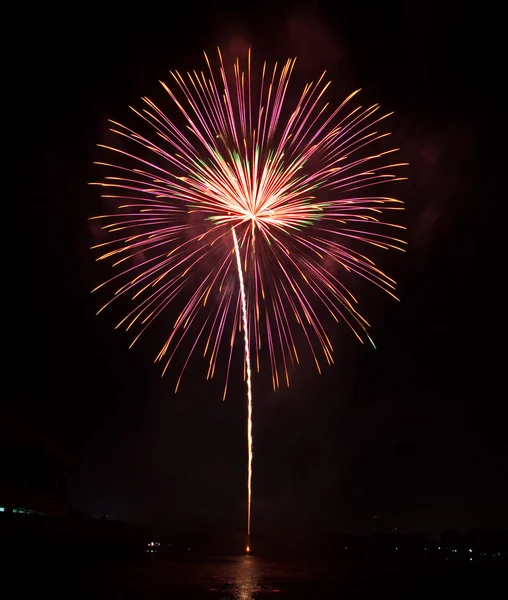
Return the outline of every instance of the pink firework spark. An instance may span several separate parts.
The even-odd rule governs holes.
[[[323,360],[332,364],[333,348],[325,329],[326,315],[347,323],[360,340],[368,337],[368,324],[357,310],[357,301],[346,284],[355,273],[394,296],[395,282],[378,269],[373,261],[361,252],[363,246],[402,250],[405,242],[390,235],[394,228],[404,228],[387,221],[386,211],[402,210],[401,200],[372,193],[380,184],[403,179],[392,172],[406,164],[389,161],[396,149],[378,150],[389,134],[379,130],[389,115],[381,113],[379,106],[352,106],[357,90],[332,111],[323,98],[328,86],[324,73],[317,82],[307,84],[297,97],[288,91],[295,59],[269,69],[265,62],[260,73],[252,71],[250,52],[244,68],[237,59],[231,72],[227,72],[220,51],[217,74],[206,55],[207,72],[171,73],[173,87],[161,82],[173,105],[173,120],[147,97],[141,110],[132,109],[149,133],[143,135],[113,120],[111,130],[121,138],[118,147],[102,146],[117,160],[97,163],[108,171],[100,185],[114,212],[99,216],[109,240],[94,246],[103,252],[98,260],[111,260],[117,273],[102,285],[116,286],[112,297],[101,310],[127,296],[134,301],[118,325],[136,331],[132,345],[174,300],[182,307],[156,360],[165,360],[164,372],[183,341],[188,352],[176,388],[193,353],[199,346],[208,360],[208,377],[212,377],[223,353],[226,391],[234,339],[242,327],[241,301],[236,282],[232,228],[237,236],[245,275],[249,334],[259,371],[261,344],[267,345],[274,389],[284,380],[289,386],[291,369],[300,360],[297,348],[301,342],[308,346],[320,373]]]

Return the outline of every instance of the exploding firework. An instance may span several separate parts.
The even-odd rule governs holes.
[[[259,372],[262,345],[266,345],[274,390],[284,381],[289,386],[291,369],[300,361],[300,347],[305,344],[318,369],[333,362],[333,347],[326,332],[328,317],[347,323],[359,340],[370,339],[367,324],[348,285],[353,275],[362,277],[394,296],[395,284],[363,252],[362,247],[403,250],[405,242],[390,234],[397,227],[385,215],[402,208],[402,201],[375,193],[372,187],[402,179],[393,172],[404,164],[388,160],[396,149],[379,150],[388,133],[381,130],[387,116],[378,106],[352,106],[356,91],[333,111],[323,99],[329,85],[324,74],[314,83],[307,84],[296,97],[288,88],[295,61],[252,70],[250,53],[243,68],[238,59],[228,71],[219,50],[216,71],[206,55],[207,71],[186,73],[171,72],[172,84],[161,83],[173,106],[172,116],[146,97],[140,110],[132,108],[146,134],[111,120],[111,131],[120,137],[117,146],[103,146],[116,160],[97,163],[108,171],[100,185],[110,211],[98,218],[108,239],[93,247],[102,251],[98,260],[112,260],[116,273],[100,286],[114,286],[114,294],[103,308],[126,297],[133,301],[118,325],[135,332],[131,346],[155,320],[166,324],[168,335],[156,359],[164,362],[163,374],[179,348],[184,352],[184,363],[176,384],[177,390],[191,356],[199,348],[208,361],[207,379],[213,377],[223,356],[224,398],[226,394],[235,337],[243,329],[248,400],[249,492],[248,528],[249,534],[252,463],[252,403],[250,354]],[[168,325],[161,317],[171,303],[180,307],[176,320]]]

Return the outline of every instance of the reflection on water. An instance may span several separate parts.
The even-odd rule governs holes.
[[[248,555],[241,558],[237,561],[237,567],[235,575],[235,580],[231,586],[231,590],[234,595],[235,600],[254,600],[254,594],[262,592],[268,592],[276,593],[281,590],[273,587],[266,579],[266,574],[260,567],[260,561],[251,555]]]
[[[234,596],[236,600],[253,600],[253,593],[259,591],[260,582],[259,577],[259,569],[258,564],[254,557],[247,555],[240,558],[237,564],[236,579],[232,585]]]
[[[229,598],[236,600],[253,600],[258,599],[262,596],[274,594],[281,591],[274,585],[272,578],[276,573],[273,565],[251,555],[248,555],[234,559],[230,562],[227,569],[229,572],[225,582],[223,577],[221,588],[211,588],[211,591],[227,593]]]

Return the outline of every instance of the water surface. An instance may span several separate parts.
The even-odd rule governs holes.
[[[118,562],[105,565],[88,582],[89,597],[118,599],[153,600],[173,599],[178,600],[235,600],[290,599],[294,600],[321,599],[369,599],[380,596],[392,599],[414,599],[435,597],[438,589],[439,597],[497,599],[508,598],[508,587],[501,571],[486,570],[483,565],[418,562],[385,563],[381,561],[317,560],[277,560],[254,556],[242,556],[227,558],[212,558],[177,561],[160,557],[153,561]]]

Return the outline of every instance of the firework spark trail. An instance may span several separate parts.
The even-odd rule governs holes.
[[[248,464],[247,492],[248,496],[247,519],[247,534],[248,538],[247,551],[250,551],[251,517],[252,481],[253,444],[252,425],[252,395],[251,372],[250,355],[248,329],[247,310],[245,289],[239,247],[236,233],[233,227],[232,232],[237,263],[238,277],[240,286],[245,352],[246,377],[247,383],[247,399],[248,403],[247,426]]]

